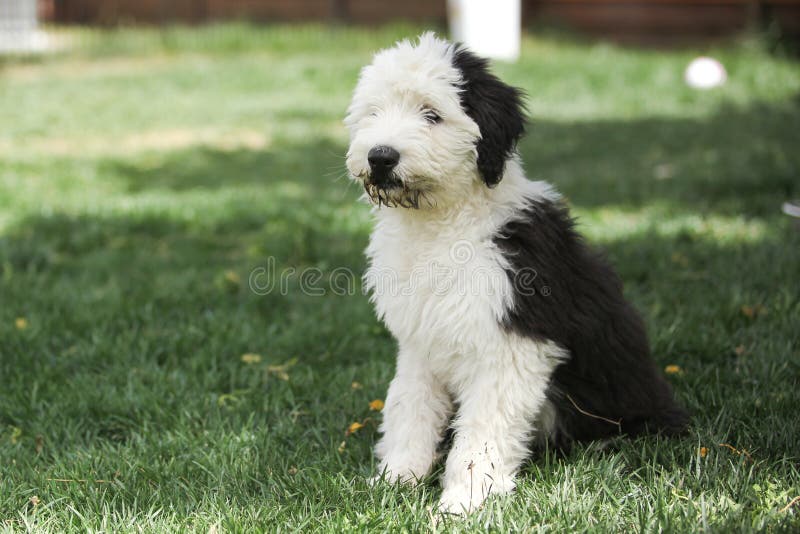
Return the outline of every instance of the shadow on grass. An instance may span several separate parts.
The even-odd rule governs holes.
[[[656,118],[632,121],[601,121],[581,123],[555,123],[533,120],[520,147],[530,177],[554,182],[578,206],[626,205],[642,206],[662,199],[696,211],[734,214],[761,215],[775,213],[781,201],[800,194],[800,153],[794,147],[798,140],[792,125],[800,122],[800,102],[776,105],[758,105],[745,109],[725,108],[706,119],[668,119]]]
[[[658,118],[630,121],[605,121],[566,123],[533,120],[519,148],[530,178],[551,181],[578,206],[593,207],[607,205],[637,207],[664,201],[698,212],[732,215],[769,215],[776,212],[784,200],[800,195],[800,152],[797,148],[796,124],[800,123],[800,104],[791,102],[778,105],[757,105],[746,109],[726,108],[706,119],[668,119]],[[296,182],[320,188],[319,202],[330,202],[324,195],[332,190],[334,178],[345,176],[344,157],[346,146],[327,140],[312,140],[298,145],[284,144],[263,150],[226,150],[204,147],[173,152],[164,157],[155,156],[149,160],[107,161],[105,171],[123,181],[129,191],[206,189],[211,190],[245,185],[266,186],[277,181]]]
[[[302,378],[292,384],[292,399],[278,398],[272,412],[259,416],[269,425],[293,409],[296,403],[340,405],[338,388],[330,388],[330,379],[347,389],[354,368],[374,366],[362,380],[378,384],[376,394],[381,394],[392,367],[393,341],[378,323],[357,281],[348,295],[333,294],[325,281],[335,267],[346,265],[359,277],[364,266],[361,254],[367,235],[358,231],[343,236],[323,220],[302,221],[268,233],[236,219],[202,229],[161,217],[53,217],[32,217],[0,239],[0,265],[5,266],[0,297],[6,304],[4,324],[11,324],[15,315],[27,316],[34,326],[30,335],[4,334],[2,371],[11,390],[0,414],[0,424],[37,428],[28,435],[55,433],[55,439],[67,418],[84,429],[84,435],[121,442],[141,424],[168,426],[163,410],[181,407],[203,417],[210,394],[225,395],[238,391],[245,400],[228,410],[243,421],[263,408],[264,384],[275,377],[249,374],[238,357],[246,352],[264,352],[275,365],[297,355]],[[769,435],[776,450],[791,443],[767,424],[790,429],[797,396],[792,382],[798,371],[797,358],[800,285],[795,270],[800,261],[800,237],[789,229],[757,241],[718,243],[701,236],[642,234],[608,242],[605,247],[626,283],[627,293],[647,317],[655,354],[661,364],[679,364],[686,374],[675,378],[677,391],[696,416],[696,425],[730,425],[737,433]],[[296,231],[314,237],[321,248],[337,239],[347,249],[336,252],[345,263],[320,265],[315,250],[294,251],[294,264],[281,260],[278,270],[313,264],[320,268],[325,295],[315,296],[302,291],[297,277],[289,280],[286,289],[258,295],[248,287],[249,272],[263,265],[262,247],[290,247]],[[766,310],[750,316],[742,312],[743,305]],[[38,391],[36,403],[24,401],[32,387]],[[723,411],[724,422],[714,420]]]
[[[246,185],[267,186],[278,181],[292,182],[304,186],[328,186],[338,178],[345,177],[344,155],[346,148],[329,140],[318,139],[296,146],[281,143],[280,148],[257,150],[239,148],[230,150],[204,146],[171,152],[163,160],[157,155],[147,162],[110,160],[105,163],[104,170],[110,174],[123,180],[130,192],[139,192],[151,189],[165,189],[175,191],[183,191],[193,189],[219,189]],[[313,198],[305,198],[306,202],[313,202]],[[343,184],[336,184],[343,188]]]

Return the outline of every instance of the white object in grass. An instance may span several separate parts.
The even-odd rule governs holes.
[[[800,218],[800,201],[796,201],[794,202],[785,202],[782,206],[782,210],[784,214],[788,215],[793,217]]]
[[[691,87],[695,89],[709,89],[723,85],[727,79],[727,74],[723,65],[718,61],[710,57],[701,56],[696,58],[690,62],[685,71],[684,76],[686,83]]]

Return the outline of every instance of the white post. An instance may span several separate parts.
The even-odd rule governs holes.
[[[42,49],[45,45],[45,36],[38,31],[37,8],[37,0],[1,0],[0,5],[0,52],[7,51],[30,51]]]
[[[520,49],[521,19],[521,0],[448,0],[448,16],[450,28],[454,40],[462,42],[478,55],[509,61],[514,61],[519,57]]]

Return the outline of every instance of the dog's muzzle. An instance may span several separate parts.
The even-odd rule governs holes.
[[[398,187],[402,186],[402,182],[394,175],[393,171],[399,162],[400,156],[399,152],[390,146],[379,145],[372,148],[369,152],[367,157],[370,169],[370,173],[367,179],[367,184],[383,189],[383,188]]]
[[[400,159],[400,155],[398,151],[391,147],[383,145],[379,145],[372,148],[368,153],[368,160],[370,171],[363,181],[364,188],[371,201],[379,206],[413,208],[418,209],[420,205],[420,200],[425,198],[424,190],[418,187],[409,187],[408,183],[400,179],[395,171]]]

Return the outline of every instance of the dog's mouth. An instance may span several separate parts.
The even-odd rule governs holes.
[[[383,189],[387,190],[399,188],[403,188],[404,182],[394,173],[381,173],[373,172],[365,176],[365,186],[367,185],[375,187],[379,189]]]
[[[413,209],[420,209],[421,201],[425,201],[425,194],[422,189],[411,187],[405,182],[394,176],[383,178],[379,181],[375,181],[371,176],[365,179],[363,183],[365,191],[371,202],[379,206],[394,207],[399,207]]]

